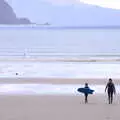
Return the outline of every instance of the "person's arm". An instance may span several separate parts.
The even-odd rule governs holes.
[[[114,84],[113,83],[114,94],[116,94],[116,89]]]
[[[105,88],[105,93],[108,87],[108,83]]]

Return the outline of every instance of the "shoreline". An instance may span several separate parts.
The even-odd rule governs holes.
[[[27,78],[21,77],[11,78],[7,78],[3,77],[5,78],[0,78],[0,84],[85,84],[85,82],[88,82],[89,85],[95,85],[93,84],[99,85],[103,85],[103,84],[105,85],[108,81],[109,78],[104,79],[106,78],[79,78],[75,79],[71,78],[37,78],[33,77]],[[112,78],[114,83],[116,84],[120,84],[120,79],[116,79]]]
[[[78,62],[82,63],[80,62],[86,62],[84,63],[88,62],[92,62],[95,63],[99,62],[103,63],[101,62],[107,62],[105,63],[109,62],[113,62],[117,63],[120,62],[120,58],[116,59],[118,58],[113,59],[112,57],[112,59],[108,59],[107,57],[107,59],[103,58],[102,60],[102,58],[98,59],[94,58],[96,59],[85,59],[73,58],[69,59],[71,58],[45,58],[47,59],[43,58],[0,58],[0,62],[76,62],[74,63]]]
[[[91,58],[93,57],[89,58],[74,58],[76,57],[70,58],[62,58],[64,57],[58,58],[53,58],[55,57],[51,58],[53,57],[47,58],[41,58],[37,57],[39,58],[26,57],[22,56],[24,57],[20,56],[22,57],[11,58],[7,57],[8,58],[0,58],[0,62],[81,62],[79,63],[83,62],[87,63],[85,62],[91,62],[95,63],[99,62],[103,63],[101,62],[107,62],[105,63],[110,62],[116,62],[114,63],[120,62],[120,58],[103,58],[105,57],[97,58],[98,57],[94,58],[96,57]]]

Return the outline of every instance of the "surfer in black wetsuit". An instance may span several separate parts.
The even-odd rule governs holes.
[[[105,91],[105,93],[107,89],[108,94],[108,98],[109,104],[112,104],[113,98],[113,92],[115,95],[116,92],[114,83],[113,83],[111,78],[110,77],[109,81],[106,86]]]
[[[85,95],[85,103],[88,103],[88,99],[86,98],[88,98],[88,94],[87,93],[83,94]],[[89,88],[88,83],[85,83],[85,87],[83,88]]]

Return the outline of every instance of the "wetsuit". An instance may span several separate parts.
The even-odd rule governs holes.
[[[85,103],[88,103],[88,98],[87,100],[88,94],[87,93],[83,94],[85,95]],[[89,89],[89,87],[87,86],[84,87]]]
[[[109,81],[106,87],[108,94],[109,105],[110,104],[112,104],[113,98],[113,93],[115,93],[115,88],[114,83],[110,82]]]

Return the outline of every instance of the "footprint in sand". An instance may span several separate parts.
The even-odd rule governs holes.
[[[106,117],[105,120],[113,120],[109,117]]]

